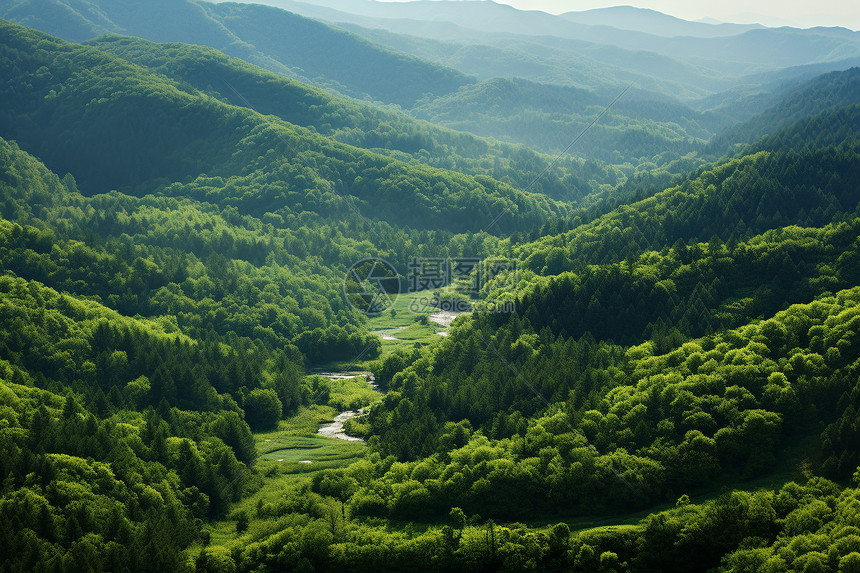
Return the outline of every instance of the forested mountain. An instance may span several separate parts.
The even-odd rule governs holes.
[[[101,17],[88,28],[95,35],[107,31],[136,35],[155,41],[182,41],[211,46],[274,71],[315,84],[340,94],[398,104],[416,116],[439,124],[530,146],[545,152],[556,153],[616,95],[620,75],[612,75],[605,92],[598,94],[533,84],[506,95],[516,110],[516,118],[483,113],[478,121],[458,121],[456,117],[472,112],[465,98],[489,111],[498,94],[486,93],[489,87],[460,72],[373,44],[353,34],[284,11],[257,5],[195,3],[188,0],[178,3],[137,4],[119,0],[103,0],[78,11],[79,19],[96,10]],[[711,135],[706,118],[686,109],[681,112],[692,119],[678,124],[669,109],[682,110],[682,106],[636,87],[616,111],[612,129],[595,143],[578,151],[577,156],[628,165],[644,156],[652,160],[663,151],[686,152],[693,148],[688,142]],[[95,45],[183,80],[208,93],[213,90],[232,103],[243,104],[233,91],[242,92],[243,85],[228,87],[219,73],[236,79],[235,70],[225,71],[223,61],[217,64],[196,52],[169,55],[145,54],[164,50],[156,46],[103,41]],[[393,147],[413,154],[427,148],[432,158],[420,157],[421,162],[471,172],[456,155],[464,155],[461,137],[454,151],[437,129],[433,143],[415,132],[426,130],[390,116],[396,126],[359,126],[338,139],[364,147]],[[87,31],[82,36],[69,18],[47,16],[71,8],[59,2],[44,10],[29,3],[15,3],[1,14],[72,40],[90,39]],[[594,165],[582,167],[590,175],[578,178],[576,193],[561,192],[559,184],[551,184],[550,195],[574,200],[587,193],[588,180],[601,180],[593,172],[602,168]],[[478,171],[512,183],[518,180],[496,167],[494,158],[504,153],[470,151],[465,156],[480,154],[483,164],[494,162],[492,174],[485,167]],[[677,74],[677,62],[668,60],[662,67],[664,80],[671,81]],[[521,156],[533,171],[536,159],[528,152],[518,150],[504,154]],[[166,12],[183,16],[167,29],[160,24]],[[566,99],[563,109],[547,110],[544,102]],[[275,37],[266,32],[273,27],[287,32]],[[334,107],[354,110],[358,109],[338,100]],[[363,115],[382,116],[365,105]],[[587,64],[592,71],[600,70],[601,62]],[[548,132],[549,137],[535,138],[535,132]],[[389,143],[393,129],[399,142]],[[178,66],[174,59],[183,57],[186,63]],[[256,103],[266,112],[268,101]],[[564,174],[572,178],[574,169],[565,169]],[[583,97],[593,105],[583,108]],[[300,119],[294,112],[286,120]],[[569,57],[582,58],[571,51]],[[612,146],[616,152],[602,151]],[[271,74],[266,81],[275,81]]]
[[[471,176],[403,162],[332,141],[303,128],[265,118],[249,109],[231,106],[91,47],[77,46],[10,24],[2,24],[6,38],[2,64],[7,80],[1,94],[5,109],[0,131],[43,160],[54,172],[71,172],[86,195],[120,189],[141,193],[163,186],[163,193],[195,196],[257,216],[281,210],[281,215],[311,211],[326,215],[348,213],[353,200],[365,217],[420,227],[442,228],[479,230],[498,217],[499,230],[509,228],[512,223],[527,229],[566,207],[538,195],[523,192],[485,176]],[[213,180],[223,181],[212,196],[209,191]],[[328,179],[322,181],[316,172],[324,172]]]
[[[370,28],[381,28],[394,32],[472,44],[476,35],[500,35],[519,38],[550,37],[618,48],[630,52],[647,51],[708,69],[719,74],[738,75],[782,67],[839,59],[860,54],[860,34],[843,28],[780,29],[754,29],[724,37],[663,36],[603,25],[593,26],[574,22],[564,17],[533,10],[518,10],[508,5],[482,1],[438,1],[426,0],[389,5],[384,2],[335,2],[321,1],[306,3],[289,0],[268,0],[267,3],[299,13],[339,23],[351,23]],[[319,11],[318,4],[335,9],[336,13]]]
[[[190,0],[158,0],[142,3],[131,0],[97,0],[42,2],[4,0],[0,5],[0,16],[72,41],[88,40],[108,32],[137,36],[158,42],[183,42],[210,46],[282,74],[321,85],[351,96],[407,105],[427,94],[445,94],[472,80],[463,74],[373,45],[354,35],[292,13],[257,4],[215,4]],[[280,34],[272,34],[271,30],[281,30]]]
[[[581,11],[564,12],[560,17],[576,22],[590,25],[607,26],[624,30],[632,30],[660,36],[673,37],[677,36],[716,37],[736,35],[752,29],[763,28],[761,24],[745,24],[692,22],[664,14],[658,11],[630,6],[615,6]]]
[[[849,506],[857,491],[816,478],[804,486],[791,483],[773,493],[731,492],[698,507],[682,495],[676,510],[650,517],[637,528],[571,535],[564,522],[540,535],[518,522],[500,527],[491,520],[479,527],[470,514],[517,521],[534,516],[608,513],[649,507],[704,486],[766,476],[782,458],[798,456],[820,473],[840,481],[851,477],[857,463],[854,398],[860,354],[856,332],[860,259],[856,182],[860,155],[855,131],[837,147],[787,148],[731,160],[641,203],[622,208],[554,241],[582,255],[573,273],[543,266],[538,277],[524,271],[514,314],[478,314],[456,323],[449,336],[431,351],[391,355],[379,364],[378,379],[389,391],[360,427],[380,456],[312,484],[305,496],[334,496],[348,506],[351,519],[338,530],[339,547],[324,562],[306,552],[291,552],[289,559],[355,567],[382,554],[370,545],[369,518],[431,519],[450,514],[451,529],[433,530],[412,539],[390,536],[386,569],[410,564],[468,570],[476,563],[516,567],[525,560],[539,569],[569,568],[585,571],[610,564],[618,570],[703,570],[771,561],[777,571],[811,562],[851,564],[855,545],[837,531],[853,518]],[[282,543],[295,543],[302,530],[296,525],[276,533],[255,533],[241,555],[257,563],[271,563]],[[264,519],[313,513],[290,497],[261,511]],[[792,142],[802,124],[778,134],[783,142]],[[652,228],[641,225],[659,212],[667,216]],[[519,255],[533,257],[542,250],[523,244]],[[743,541],[755,535],[755,547]]]
[[[157,44],[143,40],[119,36],[104,36],[87,44],[190,85],[207,94],[234,105],[252,108],[260,113],[275,115],[292,124],[310,128],[323,135],[354,146],[389,154],[395,157],[474,175],[488,175],[517,187],[528,185],[522,178],[522,173],[542,169],[553,160],[522,146],[513,146],[438,127],[434,124],[415,120],[406,114],[332,96],[324,91],[272,73],[204,47],[175,44]],[[594,190],[594,183],[615,183],[619,173],[595,163],[566,157],[556,162],[554,168],[533,184],[532,190],[556,198],[577,201]]]
[[[189,207],[148,208],[130,197],[106,196],[91,202],[72,190],[75,181],[68,175],[63,181],[14,145],[1,141],[3,214],[0,231],[2,332],[3,428],[2,446],[3,500],[0,504],[4,569],[51,567],[67,569],[169,568],[176,564],[181,549],[200,535],[199,520],[221,515],[245,487],[241,477],[256,456],[247,423],[256,424],[228,393],[237,397],[247,411],[264,384],[273,405],[293,410],[310,397],[300,384],[301,356],[295,347],[275,341],[293,328],[335,328],[345,338],[357,329],[323,325],[324,312],[346,324],[355,321],[344,308],[331,308],[324,294],[307,291],[314,275],[307,271],[284,290],[306,299],[292,300],[269,288],[269,300],[242,314],[225,312],[238,301],[232,292],[242,281],[248,295],[267,282],[274,286],[288,275],[241,272],[211,247],[216,234],[199,227],[220,219]],[[210,251],[206,263],[181,251],[156,220],[159,215],[185,226],[186,240]],[[274,321],[266,327],[256,312],[268,311]],[[222,239],[233,239],[221,222]]]
[[[498,78],[463,87],[455,93],[416,107],[411,111],[416,116],[463,131],[524,143],[534,148],[557,152],[567,146],[575,135],[583,131],[611,100],[590,91],[570,87],[543,85],[517,79],[508,80]],[[619,101],[599,124],[590,128],[586,140],[574,151],[579,155],[598,159],[615,165],[637,160],[663,163],[699,149],[706,139],[713,135],[710,118],[676,102],[660,98],[650,101],[643,99],[635,101]]]
[[[641,37],[631,48],[613,35],[621,29],[572,23],[569,19],[535,12],[523,12],[489,2],[425,3],[391,6],[338,4],[337,8],[369,13],[403,11],[427,18],[419,24],[452,27],[449,32],[428,29],[418,37],[402,35],[403,25],[394,34],[369,21],[373,29],[346,24],[352,32],[267,6],[251,4],[164,1],[142,4],[121,0],[58,1],[47,4],[9,0],[0,4],[0,15],[77,42],[109,32],[137,36],[159,42],[172,41],[207,45],[276,72],[347,96],[399,105],[416,118],[554,153],[566,146],[624,87],[631,87],[609,116],[574,153],[623,167],[648,161],[660,167],[694,150],[724,128],[774,103],[765,96],[749,98],[742,94],[769,94],[774,78],[748,75],[758,69],[772,70],[809,63],[829,69],[844,69],[851,55],[860,56],[860,42],[852,34],[829,30],[750,30],[765,36],[698,37],[670,38],[625,30],[622,35]],[[283,2],[279,6],[342,24],[357,21],[345,12],[319,13],[331,9]],[[545,35],[534,35],[534,27],[523,26],[523,18],[538,19],[547,26]],[[698,52],[716,53],[717,67],[691,56]],[[404,136],[400,146],[421,149],[421,138]],[[361,142],[354,137],[347,142],[375,148],[373,137]],[[202,90],[208,85],[224,95],[220,80],[209,80]],[[576,195],[555,190],[550,195],[576,200]],[[686,108],[678,100],[693,101],[697,112]],[[430,164],[449,167],[459,162],[438,162]],[[163,61],[162,68],[177,69],[172,63]],[[800,72],[786,71],[784,81]],[[491,176],[511,182],[501,172]],[[472,22],[490,27],[473,30]],[[756,62],[743,58],[755,52]],[[707,97],[722,94],[709,105]],[[730,70],[722,64],[737,61]],[[768,63],[765,53],[775,54]],[[498,109],[501,97],[506,109]]]
[[[843,72],[833,72],[821,75],[805,83],[782,98],[779,102],[746,121],[728,129],[712,141],[710,146],[714,151],[723,152],[731,144],[749,144],[768,134],[825,111],[833,110],[857,103],[860,90],[860,67],[854,67]]]
[[[77,1],[3,3],[3,11],[80,32],[77,44],[2,20],[0,27],[0,568],[4,571],[489,571],[854,571],[860,564],[860,427],[860,108],[856,69],[783,85],[781,93],[750,104],[744,124],[705,141],[734,116],[633,89],[580,142],[605,162],[540,153],[564,148],[615,97],[600,91],[507,78],[478,81],[324,28],[397,64],[376,83],[371,67],[363,70],[369,88],[394,86],[402,63],[441,87],[426,98],[419,82],[398,92],[416,115],[501,139],[520,131],[531,144],[514,146],[413,119],[406,111],[349,100],[256,66],[277,40],[259,22],[322,25],[266,7],[185,2],[144,4]],[[472,308],[436,334],[425,311],[401,302],[370,318],[351,305],[349,286],[367,287],[377,275],[353,276],[354,264],[374,256],[386,260],[400,285],[411,284],[406,269],[481,260],[476,270],[417,293],[435,309],[450,299]],[[159,32],[163,41],[195,21],[201,44],[258,36],[258,43],[231,45],[251,63],[207,47],[122,37],[167,11],[182,21]],[[349,407],[343,430],[364,443],[319,435],[318,427]],[[854,36],[833,30],[808,32],[825,43]],[[754,88],[713,102],[741,107]]]

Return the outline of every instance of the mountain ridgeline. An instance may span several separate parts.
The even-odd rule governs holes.
[[[631,8],[550,16],[486,2],[419,2],[389,7],[329,0],[325,7],[282,1],[288,8],[343,18],[352,32],[270,6],[182,1],[62,0],[43,2],[0,2],[0,23],[0,568],[4,571],[630,571],[860,571],[860,426],[860,91],[857,68],[833,71],[854,53],[854,31],[699,24]],[[394,267],[385,278],[409,286],[406,270],[481,260],[475,271],[416,294],[435,308],[450,300],[473,310],[453,318],[397,301],[369,317],[353,305],[352,286],[371,298],[378,258]],[[457,69],[482,52],[485,70],[536,66],[533,78]],[[358,27],[408,18],[411,37]],[[581,83],[535,77],[575,61]],[[317,433],[322,423],[357,439],[348,442]],[[648,60],[636,73],[650,85],[628,87],[630,68]],[[788,68],[818,58],[819,76]],[[480,15],[486,22],[448,23],[456,15]],[[760,63],[748,62],[750,46],[761,46]],[[654,70],[679,62],[672,78]]]
[[[747,119],[759,100],[745,98],[742,105],[730,106],[738,96],[734,89],[768,91],[768,80],[750,74],[782,73],[792,78],[791,69],[808,65],[824,66],[822,71],[844,69],[846,61],[860,57],[860,40],[854,35],[824,29],[802,30],[738,29],[728,36],[672,38],[650,33],[581,24],[564,17],[519,11],[489,2],[412,2],[407,5],[337,5],[341,12],[302,3],[272,2],[287,10],[251,3],[218,3],[160,0],[143,6],[128,0],[40,3],[10,1],[0,6],[0,16],[78,42],[109,33],[131,35],[157,42],[181,42],[209,46],[272,71],[347,96],[397,106],[410,115],[452,128],[486,135],[548,153],[558,153],[627,86],[634,86],[594,129],[589,142],[572,149],[577,157],[607,162],[629,171],[631,166],[652,163],[678,174],[688,168],[672,164],[739,119]],[[364,9],[374,13],[398,11],[432,19],[431,29],[423,30],[428,23],[347,13]],[[207,83],[227,98],[236,97],[218,78]],[[400,145],[421,150],[423,141],[414,137]],[[706,103],[722,93],[719,112]],[[320,17],[320,10],[327,13],[326,24],[298,14]],[[522,35],[524,30],[544,30],[546,35]],[[416,24],[418,37],[402,35]],[[451,34],[436,29],[454,26]],[[728,70],[719,62],[735,62]],[[522,25],[531,20],[537,28]]]
[[[8,39],[4,46],[3,68],[8,78],[1,97],[7,103],[2,128],[8,137],[17,139],[24,148],[42,158],[52,171],[73,173],[80,188],[89,195],[119,189],[139,194],[173,181],[188,195],[190,186],[199,188],[200,195],[256,216],[282,209],[344,215],[355,207],[366,217],[417,227],[481,230],[496,218],[499,231],[516,224],[526,229],[567,208],[540,195],[523,192],[485,176],[471,176],[404,162],[335,142],[302,128],[263,117],[249,109],[226,104],[93,48],[73,45],[19,27],[3,24]],[[199,175],[231,180],[233,185],[218,186],[220,198],[209,197],[205,177],[194,183]],[[305,189],[290,199],[293,189]]]
[[[228,3],[214,4],[208,2],[157,0],[144,5],[130,0],[80,2],[57,2],[47,6],[37,6],[28,2],[7,2],[0,16],[78,43],[108,33],[133,35],[159,42],[183,42],[210,46],[255,64],[301,79],[316,81],[348,95],[407,105],[428,93],[444,93],[472,80],[463,74],[376,46],[356,36],[304,17],[266,6]],[[289,33],[271,34],[272,30],[281,30]],[[362,61],[362,66],[355,66],[356,60]]]

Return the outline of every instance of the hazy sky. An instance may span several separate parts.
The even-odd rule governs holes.
[[[603,0],[495,0],[522,9],[537,9],[552,13],[583,10],[616,5],[631,5],[643,8],[649,8],[685,19],[694,20],[709,17],[724,21],[743,23],[759,22],[765,25],[797,25],[802,27],[821,26],[841,26],[860,31],[860,0],[817,0],[813,2],[793,0],[632,0],[609,1]]]

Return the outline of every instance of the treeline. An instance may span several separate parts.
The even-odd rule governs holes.
[[[338,479],[326,478],[285,495],[280,501],[260,504],[255,516],[263,525],[281,524],[273,534],[268,527],[259,527],[228,547],[203,548],[192,560],[197,571],[253,571],[260,567],[312,568],[316,570],[397,571],[412,569],[456,571],[515,570],[606,572],[804,571],[853,571],[860,563],[860,537],[856,525],[856,506],[860,498],[860,488],[847,487],[816,477],[804,483],[789,482],[776,490],[727,491],[710,501],[694,504],[686,494],[680,495],[672,509],[650,515],[637,525],[589,528],[576,532],[565,522],[547,526],[531,526],[518,522],[498,522],[454,507],[439,525],[405,530],[375,528],[372,523],[343,512]],[[367,471],[365,462],[358,462],[340,480],[348,479]]]
[[[727,244],[715,236],[707,243],[677,241],[675,245],[660,252],[649,251],[623,262],[583,267],[579,272],[566,272],[550,277],[541,277],[523,285],[516,297],[517,314],[528,319],[535,333],[548,326],[554,335],[579,338],[588,333],[598,340],[611,340],[627,346],[652,339],[660,351],[667,350],[667,337],[696,337],[745,324],[755,317],[771,315],[787,304],[807,301],[825,290],[835,291],[858,284],[860,222],[856,218],[850,223],[833,224],[820,229],[791,226],[773,230],[739,243],[732,236]],[[499,314],[487,317],[491,324],[499,325],[507,321],[507,316]]]
[[[230,335],[262,343],[266,348],[287,347],[303,330],[359,324],[357,315],[338,294],[338,272],[309,256],[316,246],[326,245],[328,265],[345,265],[361,257],[361,244],[353,240],[338,248],[322,238],[331,229],[302,227],[280,233],[256,220],[241,217],[233,210],[222,211],[187,201],[151,198],[141,199],[115,194],[86,199],[76,192],[73,177],[62,181],[13,145],[2,141],[0,151],[5,159],[7,181],[0,181],[3,193],[2,214],[25,224],[0,221],[0,260],[4,269],[59,290],[95,299],[126,315],[163,316],[185,332],[199,338]],[[300,242],[307,255],[303,261],[293,251]]]
[[[858,201],[851,182],[860,176],[857,139],[849,139],[838,146],[758,153],[729,161],[688,179],[676,187],[668,189],[631,205],[624,205],[601,217],[569,232],[543,239],[516,249],[529,268],[540,274],[551,275],[593,264],[610,263],[637,256],[645,250],[661,250],[678,242],[705,241],[715,237],[724,242],[739,241],[767,230],[794,224],[811,227],[818,227],[854,214]]]
[[[74,177],[61,179],[9,142],[1,141],[0,152],[5,164],[5,179],[0,181],[0,215],[20,222],[0,221],[0,263],[3,269],[58,290],[98,301],[126,315],[155,316],[194,338],[235,337],[250,346],[261,344],[267,349],[290,348],[304,332],[317,334],[302,337],[300,347],[306,359],[313,363],[352,359],[371,342],[360,324],[360,316],[343,298],[342,283],[347,267],[368,256],[383,257],[405,273],[412,256],[487,256],[500,241],[489,234],[456,235],[443,231],[410,230],[379,223],[370,228],[357,218],[333,222],[312,214],[281,216],[269,213],[259,219],[241,214],[232,206],[221,208],[189,199],[147,196],[140,198],[115,193],[87,198],[78,193]],[[378,354],[378,344],[368,347],[368,359]],[[375,236],[384,246],[374,246],[365,236]]]

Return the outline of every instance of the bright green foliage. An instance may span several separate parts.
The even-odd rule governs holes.
[[[643,164],[625,184],[594,163],[564,162],[541,189],[521,190],[548,163],[545,156],[411,122],[400,114],[352,104],[228,59],[211,50],[107,37],[83,47],[0,22],[0,309],[0,570],[572,570],[577,571],[856,570],[860,559],[857,492],[860,395],[860,229],[856,181],[860,180],[856,106],[831,109],[761,140],[755,150],[672,181],[669,168]],[[516,293],[491,280],[479,294],[490,302],[511,302],[513,311],[460,317],[438,338],[426,313],[409,316],[405,297],[393,313],[368,320],[344,297],[344,271],[360,259],[379,255],[405,270],[410,257],[515,256],[521,264]],[[316,434],[318,422],[344,409],[366,409],[345,426],[367,443],[338,442]],[[371,369],[384,397],[360,379],[333,381],[306,371],[329,364]],[[264,118],[206,74],[227,75],[273,114]],[[661,138],[681,142],[680,131],[632,140],[630,148],[647,155]],[[176,9],[240,14],[244,7],[182,3]],[[383,354],[375,329],[404,338]],[[534,93],[527,84],[493,82],[481,87]],[[674,167],[697,165],[701,158],[667,154]],[[821,109],[791,102],[792,119]],[[550,100],[540,102],[549,114],[565,111]],[[582,208],[562,200],[587,196]]]
[[[856,138],[838,147],[757,153],[728,161],[680,184],[639,202],[624,206],[564,234],[545,238],[534,244],[520,245],[517,249],[529,268],[541,274],[558,274],[565,270],[578,269],[588,264],[610,263],[639,255],[642,251],[686,244],[693,240],[708,241],[715,237],[723,242],[736,241],[772,229],[794,224],[805,226],[821,226],[855,210],[857,203],[856,190],[850,182],[860,177],[860,154]]]
[[[853,339],[860,295],[857,288],[805,305],[795,305],[764,322],[684,344],[665,354],[655,354],[653,342],[626,350],[590,340],[558,339],[545,330],[540,337],[523,332],[517,341],[511,334],[521,323],[494,330],[455,331],[429,359],[423,358],[392,379],[387,396],[369,415],[371,441],[383,454],[414,461],[389,468],[387,460],[377,466],[375,479],[391,482],[390,494],[381,496],[392,516],[441,513],[454,504],[469,512],[510,517],[536,511],[591,513],[659,501],[661,492],[705,485],[723,474],[757,476],[773,467],[780,444],[814,414],[827,421],[843,412],[838,397],[852,389],[860,364],[860,349]],[[545,406],[535,392],[558,405],[539,415]],[[828,324],[827,340],[813,337]]]
[[[287,494],[281,502],[261,505],[257,517],[281,524],[276,533],[263,530],[233,547],[233,556],[240,570],[250,570],[259,563],[334,569],[396,571],[407,568],[471,571],[494,567],[504,570],[625,571],[792,571],[805,570],[854,571],[858,561],[860,537],[855,523],[859,491],[817,478],[802,484],[790,482],[774,491],[727,492],[710,501],[652,514],[634,526],[613,527],[571,532],[566,523],[537,528],[518,523],[495,525],[492,520],[470,519],[457,507],[451,511],[452,526],[432,526],[421,532],[383,530],[341,513],[334,492],[321,495],[305,489]]]
[[[269,430],[277,427],[277,423],[281,419],[282,409],[282,405],[277,395],[274,390],[255,388],[244,398],[243,405],[249,425],[253,430]]]

